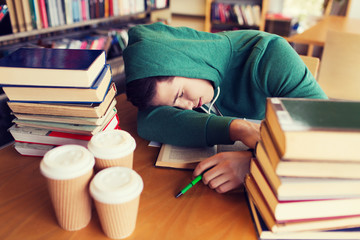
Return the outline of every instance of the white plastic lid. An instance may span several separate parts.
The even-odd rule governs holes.
[[[90,171],[94,167],[95,163],[94,157],[85,147],[78,145],[64,145],[52,149],[47,152],[44,156],[40,164],[40,168],[41,172],[45,177],[58,180],[62,180],[75,178],[83,175]]]
[[[133,170],[129,168],[123,167],[109,167],[98,172],[92,180],[90,184],[90,193],[94,199],[100,202],[107,204],[117,204],[124,203],[130,201],[134,199],[140,195],[143,189],[143,182],[141,176]]]
[[[130,154],[135,150],[136,144],[135,139],[127,132],[123,130],[117,130],[111,130],[100,132],[94,135],[91,139],[88,144],[88,149],[93,153],[95,157],[103,159],[109,159],[120,158]]]

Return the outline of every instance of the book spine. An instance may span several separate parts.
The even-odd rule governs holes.
[[[23,11],[22,0],[15,0],[14,2],[15,4],[16,14],[19,30],[19,32],[25,32],[26,30],[25,21]]]
[[[12,28],[12,32],[15,33],[19,32],[17,19],[16,16],[16,12],[15,7],[14,0],[7,0],[7,4],[10,17],[11,24]]]
[[[45,0],[38,0],[39,9],[42,23],[43,28],[48,28],[49,26],[48,20],[46,7]]]

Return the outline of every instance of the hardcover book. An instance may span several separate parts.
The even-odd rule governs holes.
[[[104,100],[100,103],[81,104],[47,103],[38,103],[20,102],[16,102],[8,101],[7,103],[11,110],[15,113],[32,114],[34,113],[39,114],[59,116],[87,117],[99,117],[103,116],[110,106],[116,105],[116,101],[114,98],[116,94],[116,88],[115,83],[112,83],[106,95]]]
[[[103,125],[109,115],[114,115],[116,112],[115,104],[116,106],[116,101],[113,101],[107,111],[103,116],[97,118],[81,117],[63,116],[47,115],[33,114],[29,114],[13,113],[17,119],[23,120],[34,121],[51,122],[66,123],[70,124],[87,125]]]
[[[322,220],[334,218],[355,217],[360,217],[360,197],[354,198],[325,199],[300,200],[284,201],[278,200],[265,178],[260,175],[258,175],[256,179],[251,177],[265,200],[266,204],[269,208],[272,215],[277,223],[296,222],[315,220]]]
[[[281,159],[312,161],[316,160],[327,161],[347,161],[360,162],[360,149],[357,144],[360,142],[360,102],[350,101],[322,100],[309,99],[268,98],[265,118],[279,153]]]
[[[328,199],[353,198],[360,198],[360,179],[347,179],[325,178],[294,177],[278,177],[269,163],[267,164],[263,156],[264,152],[259,153],[259,148],[257,148],[256,158],[252,159],[250,165],[250,172],[255,179],[266,179],[277,198],[281,201],[302,200]],[[323,168],[320,164],[318,168]]]
[[[66,49],[32,48],[20,48],[4,58],[0,59],[0,75],[3,76],[0,80],[0,85],[24,85],[74,87],[90,87],[97,78],[99,74],[102,70],[106,62],[105,55],[105,51],[101,50],[88,50]]]
[[[360,227],[348,227],[356,225],[360,221],[360,217],[347,218],[341,219],[333,219],[322,221],[312,221],[295,223],[277,224],[266,209],[265,205],[259,206],[257,201],[255,201],[252,195],[248,191],[247,196],[249,208],[255,228],[259,240],[290,240],[288,239],[297,240],[326,240],[331,239],[336,240],[343,240],[347,239],[349,240],[360,239]],[[333,230],[327,230],[333,228]]]
[[[30,121],[15,119],[13,121],[17,126],[22,127],[31,127],[50,130],[70,133],[74,133],[88,135],[93,135],[108,128],[114,129],[118,125],[119,121],[117,114],[116,114],[108,116],[103,125],[96,126],[92,125],[86,125],[68,124],[62,123],[46,122],[34,121]]]
[[[68,102],[72,103],[77,102],[81,103],[90,102],[102,102],[111,83],[111,74],[110,65],[104,65],[103,69],[99,75],[96,80],[90,88],[70,87],[62,87],[28,86],[3,86],[3,89],[10,101],[38,102]]]
[[[15,142],[14,147],[21,155],[28,156],[40,157],[45,155],[46,152],[56,147],[57,146],[51,145],[47,145],[31,143]]]
[[[288,159],[281,159],[271,135],[269,132],[266,121],[262,121],[260,128],[260,132],[261,140],[256,148],[257,157],[260,164],[266,166],[266,170],[271,171],[275,171],[276,175],[283,177],[300,177],[323,178],[330,178],[353,179],[360,179],[360,162],[348,162],[344,163],[341,158],[339,161],[308,161]],[[298,147],[304,151],[308,150],[300,146]]]
[[[51,145],[77,144],[86,147],[88,143],[92,136],[90,135],[77,134],[73,133],[59,132],[50,130],[31,127],[19,127],[14,124],[9,130],[16,142],[33,143]]]

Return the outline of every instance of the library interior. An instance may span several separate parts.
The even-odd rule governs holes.
[[[207,239],[360,239],[360,88],[360,0],[0,0],[0,239],[8,240],[27,239]],[[298,67],[285,72],[289,67],[270,64],[267,70],[252,68],[253,74],[268,79],[260,82],[268,84],[273,69],[284,68],[284,75],[281,79],[302,77],[296,75],[302,71],[304,81],[299,86],[308,84],[303,98],[268,93],[263,102],[263,119],[251,119],[246,115],[230,116],[258,126],[258,140],[254,146],[237,139],[230,139],[237,144],[227,146],[221,142],[204,146],[179,146],[142,137],[140,131],[161,136],[178,133],[166,128],[170,123],[152,128],[156,115],[168,117],[167,122],[175,121],[181,130],[182,118],[175,119],[185,111],[174,104],[176,110],[162,115],[155,110],[147,116],[129,101],[126,91],[128,78],[133,77],[130,67],[156,63],[163,55],[155,55],[139,64],[126,62],[131,60],[128,53],[145,41],[147,36],[129,34],[131,28],[159,23],[172,29],[184,28],[204,38],[213,40],[211,36],[227,36],[231,42],[232,31],[251,33],[255,36],[272,36],[283,40],[295,55]],[[216,167],[210,167],[197,176],[193,174],[200,162],[209,160],[213,156],[226,156],[230,152],[244,152],[248,159],[245,174],[241,173],[241,186],[223,194],[205,180]],[[228,114],[232,111],[220,106],[231,97],[223,97],[214,80],[213,86],[215,96],[207,107],[206,124],[211,125],[210,116],[223,117],[216,105],[218,100],[221,110]],[[259,63],[247,55],[243,58],[237,66],[250,67]],[[317,85],[327,98],[311,97],[309,88]],[[198,132],[181,134],[187,139],[204,137]],[[285,81],[278,81],[285,86],[276,86],[283,91],[289,87]],[[169,42],[176,36],[175,31],[169,30]],[[195,62],[203,61],[206,57],[197,59],[192,55],[188,58]],[[197,103],[199,109],[190,109],[197,114],[202,103],[201,98]],[[204,132],[207,142],[210,134],[216,139],[213,133]],[[254,40],[243,37],[244,45]],[[245,81],[243,73],[239,73],[239,81]],[[204,51],[220,51],[210,47]],[[248,84],[237,84],[238,89]],[[227,76],[218,70],[223,79]],[[244,97],[237,104],[248,100]],[[203,53],[207,57],[215,54]],[[241,68],[239,72],[250,72]],[[157,80],[158,87],[162,80]]]

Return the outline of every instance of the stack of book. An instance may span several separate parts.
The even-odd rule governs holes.
[[[245,180],[251,211],[260,239],[360,239],[360,102],[328,100],[274,98],[268,98],[265,119],[261,124],[260,131],[261,138],[256,147],[256,158],[251,159],[250,168],[250,173]]]
[[[14,124],[9,130],[15,140],[14,145],[18,152],[24,155],[43,156],[47,151],[56,146],[66,144],[77,144],[86,146],[92,135],[100,131],[118,128],[119,120],[117,114],[115,97],[116,93],[116,88],[112,80],[110,65],[106,64],[105,52],[101,50],[79,50],[35,48],[21,48],[4,58],[0,59],[0,83],[9,100],[8,104],[14,115]]]

